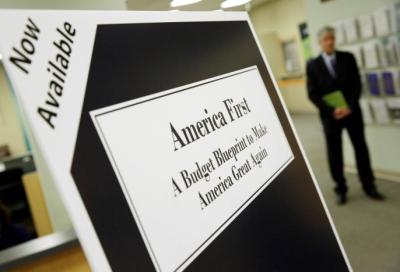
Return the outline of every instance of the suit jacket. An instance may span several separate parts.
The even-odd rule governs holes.
[[[332,77],[323,59],[322,55],[320,55],[316,58],[311,60],[307,63],[307,87],[309,99],[318,107],[322,119],[334,120],[333,115],[334,109],[323,102],[322,98],[324,95],[337,90],[341,90],[353,114],[360,114],[360,109],[358,101],[361,93],[361,84],[359,72],[354,56],[350,53],[346,52],[336,51],[336,78]]]

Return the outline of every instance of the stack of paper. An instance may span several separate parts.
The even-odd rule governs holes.
[[[343,26],[343,22],[339,21],[334,23],[333,22],[332,27],[336,28],[335,29],[335,34],[336,44],[339,45],[346,43],[345,42],[344,31]]]
[[[390,75],[385,77],[391,78],[389,77],[393,78],[392,79],[394,91],[394,95],[400,95],[400,71],[397,67],[397,69],[392,68],[394,69],[388,69],[384,72],[389,73],[390,73]]]
[[[373,123],[373,117],[371,112],[371,108],[369,103],[368,100],[364,99],[361,99],[360,102],[360,106],[362,111],[363,117],[364,122],[367,124]]]
[[[388,99],[387,100],[387,105],[390,117],[391,117],[393,122],[397,124],[400,124],[400,98],[390,98]]]
[[[398,60],[399,66],[400,64],[400,30],[398,34],[397,32],[397,35],[391,37],[391,40],[392,38],[394,44],[395,44],[396,53]]]
[[[389,36],[391,37],[384,37],[381,39],[383,48],[382,48],[384,52],[383,53],[385,56],[386,61],[388,66],[395,66],[399,64],[400,63],[400,59],[398,47],[399,46],[398,41],[398,37],[394,36]]]
[[[364,67],[362,53],[362,49],[360,45],[358,44],[354,44],[356,45],[347,46],[345,49],[353,54],[356,60],[358,67]]]
[[[385,100],[384,99],[380,99],[376,98],[375,99],[371,99],[370,102],[373,111],[373,115],[375,120],[378,124],[386,124],[390,123],[390,119],[386,104]]]
[[[390,13],[390,27],[393,33],[394,32],[399,32],[400,30],[400,2],[398,1],[393,3],[388,6],[388,9]]]
[[[355,18],[350,18],[343,21],[343,25],[346,42],[349,43],[357,41],[359,38],[358,31],[357,22]]]
[[[391,13],[388,7],[386,6],[373,11],[373,17],[376,34],[377,36],[381,36],[389,34],[391,31],[390,26],[391,18],[390,20]]]
[[[383,38],[376,41],[376,45],[378,54],[379,63],[381,67],[385,67],[389,65],[389,61],[385,45],[383,44],[383,40],[386,40],[386,37]]]
[[[367,75],[366,77],[367,72],[364,70],[360,70],[360,75],[362,88],[362,92],[361,95],[363,96],[367,96],[365,95],[369,94],[369,89],[367,81]]]
[[[378,51],[378,46],[377,41],[373,41],[375,40],[364,43],[363,45],[364,61],[365,67],[370,69],[373,68],[378,68],[380,65],[380,63]]]
[[[374,36],[374,28],[372,16],[369,14],[364,14],[366,15],[362,15],[358,16],[357,20],[358,22],[360,32],[360,36],[363,40],[364,39],[370,38]]]

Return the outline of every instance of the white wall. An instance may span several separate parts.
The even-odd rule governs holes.
[[[304,60],[300,40],[300,35],[298,29],[299,24],[306,21],[306,17],[304,4],[304,0],[274,0],[258,6],[250,11],[249,15],[254,26],[255,30],[258,35],[262,35],[268,33],[276,33],[277,37],[282,41],[291,40],[295,40],[297,44],[299,53],[300,62],[304,65]]]
[[[12,156],[18,156],[26,154],[27,150],[24,139],[23,134],[22,128],[16,108],[16,102],[15,98],[13,94],[9,89],[7,78],[6,78],[3,66],[0,61],[0,145],[5,144],[9,146],[10,150]]]
[[[394,1],[392,0],[336,0],[323,3],[318,0],[305,0],[306,13],[311,36],[313,40],[313,48],[314,54],[318,54],[319,50],[316,35],[317,31],[325,25],[332,23],[337,20],[352,17],[361,14],[370,13],[375,9]],[[378,173],[387,173],[396,175],[400,175],[400,146],[399,142],[400,136],[400,126],[389,126],[367,125],[366,128],[367,139],[370,149],[374,169]],[[352,147],[348,137],[345,137],[344,149],[346,165],[354,166],[355,162]]]
[[[299,30],[298,29],[299,24],[306,21],[306,16],[304,4],[304,0],[274,0],[258,6],[252,9],[249,14],[254,27],[262,45],[266,56],[271,66],[274,75],[277,80],[288,110],[293,113],[316,112],[315,108],[310,102],[307,96],[305,85],[305,79],[303,74],[300,79],[281,82],[280,79],[285,76],[283,56],[281,42],[291,40],[296,41],[299,60],[304,71],[305,63]]]

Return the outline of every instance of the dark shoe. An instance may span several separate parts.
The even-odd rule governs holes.
[[[383,195],[377,191],[375,190],[371,190],[373,191],[367,191],[365,192],[367,196],[371,198],[372,199],[380,201],[383,201],[385,199],[384,195]]]
[[[347,203],[347,195],[344,193],[338,193],[336,194],[337,198],[337,204],[339,205],[343,205]]]

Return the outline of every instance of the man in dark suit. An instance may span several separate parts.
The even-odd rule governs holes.
[[[371,168],[369,154],[364,135],[364,126],[359,101],[361,90],[361,83],[358,69],[356,61],[352,54],[335,50],[335,30],[330,27],[324,27],[318,34],[319,43],[323,52],[316,58],[308,62],[307,67],[307,87],[310,100],[318,107],[326,139],[329,165],[331,175],[336,184],[335,191],[338,197],[338,204],[344,204],[347,200],[347,187],[343,169],[342,138],[341,136],[343,128],[347,130],[354,148],[359,177],[366,195],[377,200],[383,200],[384,198],[376,189],[373,172]],[[337,90],[341,91],[349,107],[343,107],[335,108],[330,106],[324,101],[323,96]]]

